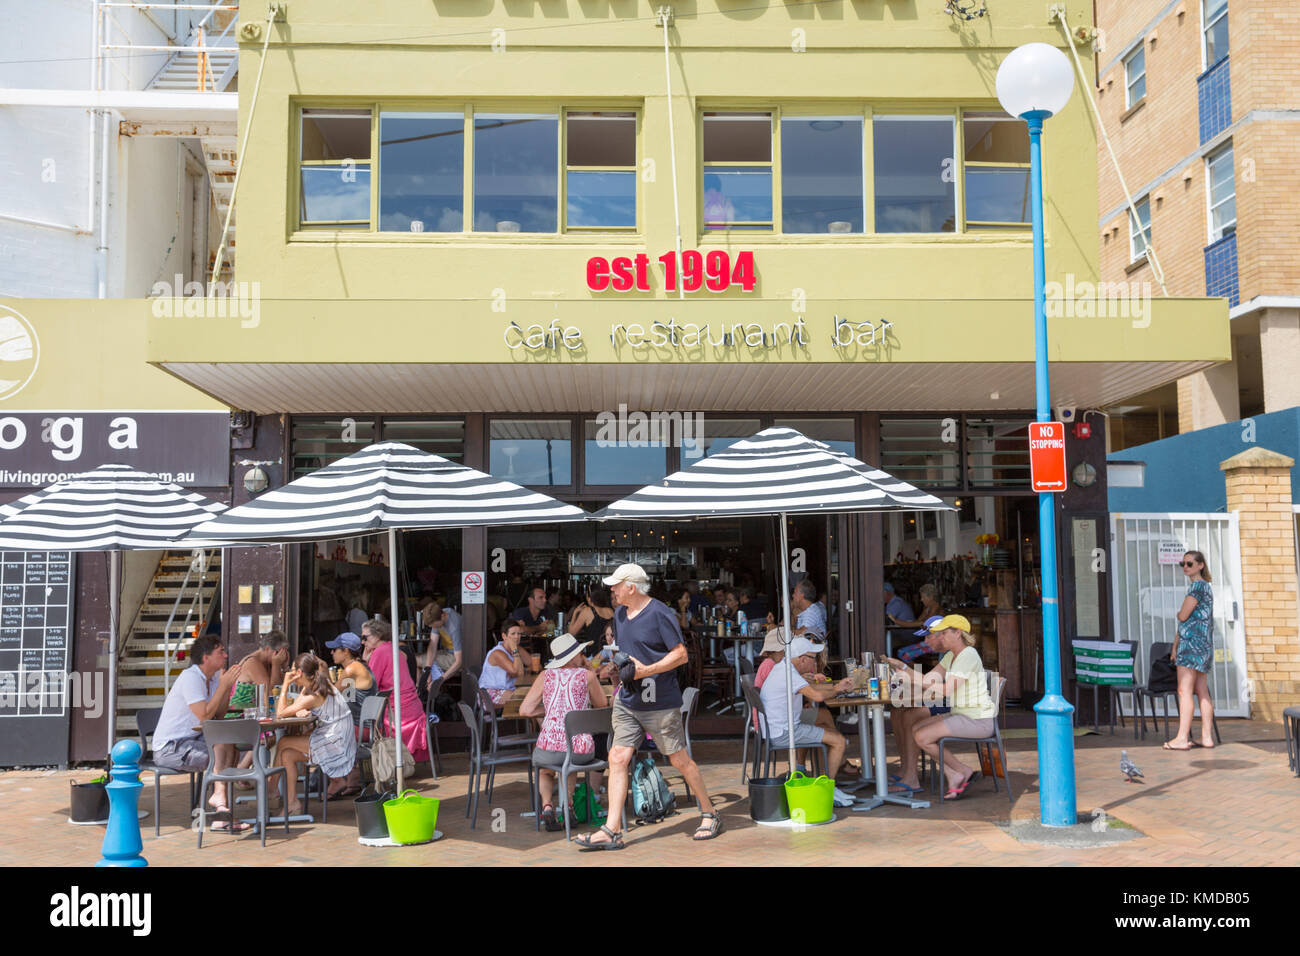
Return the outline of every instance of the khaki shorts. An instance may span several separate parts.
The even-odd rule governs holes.
[[[994,736],[996,725],[996,718],[973,718],[961,715],[948,713],[944,718],[944,727],[946,736],[968,739],[980,739]]]
[[[647,733],[652,737],[657,748],[666,758],[686,748],[680,709],[676,708],[649,710],[632,710],[615,698],[612,713],[612,747],[625,747],[638,748]]]

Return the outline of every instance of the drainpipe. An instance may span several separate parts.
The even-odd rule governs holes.
[[[673,203],[676,237],[676,281],[679,299],[684,299],[684,279],[682,269],[682,239],[679,204],[674,121],[673,116],[669,42],[668,30],[674,19],[673,7],[666,6],[658,9],[656,13],[657,25],[662,25],[664,40],[666,87],[673,194]]]
[[[100,110],[100,139],[99,232],[100,236],[97,251],[97,298],[107,299],[108,273],[108,205],[109,183],[108,177],[109,161],[108,151],[110,116],[108,111]],[[107,88],[105,73],[106,65],[102,57],[102,42],[96,52],[96,59],[98,70],[97,89],[102,90]]]

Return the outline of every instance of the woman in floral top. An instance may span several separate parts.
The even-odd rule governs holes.
[[[1213,748],[1213,707],[1207,677],[1213,658],[1213,595],[1210,583],[1211,577],[1201,551],[1189,551],[1184,556],[1181,566],[1190,583],[1189,591],[1177,615],[1177,633],[1171,657],[1178,669],[1179,726],[1178,736],[1163,745],[1166,750],[1190,750],[1194,745],[1190,738],[1195,702],[1199,698],[1201,710],[1201,747]]]

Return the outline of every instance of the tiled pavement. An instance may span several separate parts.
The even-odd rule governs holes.
[[[1288,771],[1281,726],[1262,722],[1222,720],[1223,746],[1181,754],[1161,751],[1159,732],[1140,745],[1122,732],[1075,739],[1080,813],[1099,807],[1145,834],[1139,839],[1102,848],[1066,849],[1022,844],[1007,834],[1009,819],[1038,819],[1035,741],[1029,738],[1008,741],[1014,807],[985,780],[976,783],[965,799],[916,811],[890,805],[865,814],[842,812],[836,823],[796,833],[753,825],[739,778],[739,744],[733,741],[700,741],[695,749],[728,828],[716,841],[692,845],[688,839],[698,819],[694,811],[633,832],[623,853],[580,854],[558,834],[535,833],[533,821],[519,816],[528,804],[525,776],[500,774],[493,804],[481,801],[478,829],[471,830],[465,817],[465,757],[447,756],[441,780],[416,779],[415,788],[443,799],[438,823],[446,838],[426,847],[374,849],[358,845],[350,800],[331,804],[329,824],[292,824],[289,837],[273,827],[264,850],[255,836],[206,835],[202,852],[195,849],[195,835],[185,827],[186,778],[163,778],[163,835],[155,840],[150,819],[142,822],[145,855],[152,865],[612,865],[730,865],[827,863],[849,865],[1084,865],[1089,866],[1300,865],[1300,780]],[[89,865],[98,859],[104,828],[68,826],[68,779],[87,779],[89,773],[14,771],[0,774],[0,864]],[[1122,747],[1146,773],[1145,784],[1127,784],[1117,768]],[[504,833],[493,830],[493,806],[503,809]],[[151,807],[151,783],[142,793],[141,806]],[[681,782],[671,780],[680,799]]]

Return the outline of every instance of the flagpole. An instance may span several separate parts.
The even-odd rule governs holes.
[[[401,714],[401,687],[399,666],[400,656],[398,627],[399,615],[396,551],[396,529],[390,527],[388,531],[388,559],[390,571],[390,624],[392,642],[393,690],[394,716],[394,734],[397,742],[396,751],[396,783],[398,796],[403,792],[404,777]]]

